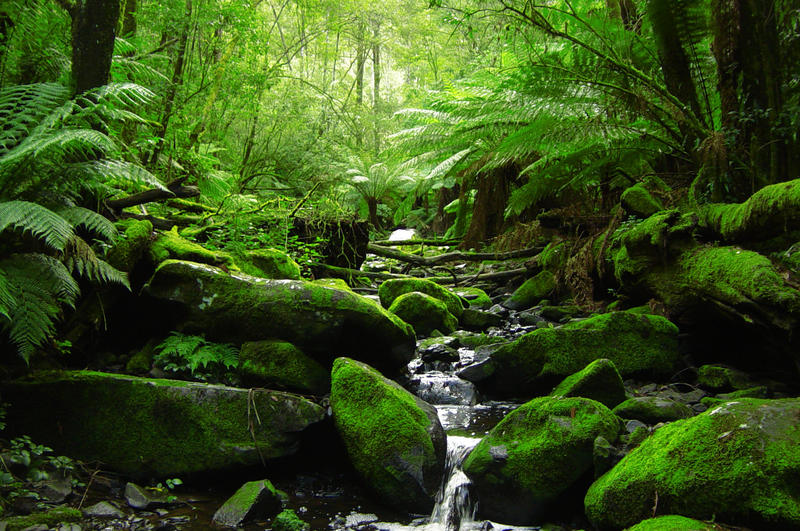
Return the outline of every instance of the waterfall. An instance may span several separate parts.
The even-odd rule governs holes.
[[[476,446],[480,439],[460,436],[447,436],[447,455],[442,486],[437,495],[436,503],[431,516],[428,529],[440,529],[444,531],[458,531],[462,529],[468,529],[470,524],[474,522],[475,506],[469,496],[469,490],[470,480],[464,473],[461,467],[464,460],[471,450]]]

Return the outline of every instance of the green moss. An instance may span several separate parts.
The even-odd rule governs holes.
[[[502,305],[511,309],[520,310],[530,308],[535,305],[555,290],[556,286],[556,282],[554,274],[548,270],[544,270],[533,277],[527,280],[518,288],[514,292]]]
[[[379,372],[364,364],[347,358],[338,358],[334,364],[332,374],[331,405],[334,422],[347,450],[351,462],[367,484],[386,502],[396,507],[429,510],[442,473],[444,448],[443,439],[437,444],[431,433],[433,428],[431,414],[435,420],[435,409],[427,413],[420,407],[421,401],[400,386],[383,377]]]
[[[248,481],[233,494],[214,514],[213,522],[219,526],[230,527],[238,527],[247,520],[271,518],[281,510],[282,500],[279,492],[269,480]]]
[[[212,265],[223,265],[230,267],[235,264],[231,256],[221,252],[211,251],[196,243],[190,241],[180,236],[177,227],[173,227],[170,231],[161,232],[153,242],[149,249],[151,261],[155,264],[159,264],[166,260],[171,259],[185,260]]]
[[[130,374],[145,374],[151,370],[153,357],[154,355],[152,341],[133,355],[128,361],[125,368],[126,372]]]
[[[435,329],[446,334],[454,331],[458,326],[458,319],[448,311],[447,305],[440,300],[421,292],[409,292],[396,297],[389,308],[389,312],[394,314],[413,327],[417,335],[430,335]]]
[[[563,241],[559,242],[552,242],[547,245],[538,256],[539,256],[539,265],[544,269],[552,272],[556,272],[562,269],[569,257],[567,242]]]
[[[285,509],[272,520],[272,531],[310,531],[310,525],[299,518],[293,510],[289,509]]]
[[[800,496],[797,479],[800,469],[800,430],[796,421],[800,413],[800,403],[797,399],[775,400],[740,399],[713,408],[692,418],[671,423],[657,430],[589,489],[585,499],[586,515],[599,528],[619,528],[634,524],[652,515],[653,502],[658,496],[658,511],[703,519],[716,518],[759,529],[787,529],[800,527]]]
[[[554,396],[589,398],[598,401],[611,409],[624,401],[626,397],[622,379],[615,365],[609,359],[600,359],[592,362],[582,370],[564,379],[549,395]]]
[[[125,271],[131,271],[136,264],[142,257],[144,253],[150,244],[153,227],[150,221],[142,220],[144,221],[132,220],[127,226],[121,239],[116,244],[108,253],[108,262],[116,268]]]
[[[468,302],[470,307],[481,309],[488,309],[493,305],[492,301],[488,294],[483,289],[472,287],[455,287],[452,292]]]
[[[278,340],[266,340],[255,342],[248,342],[243,344],[240,351],[238,372],[245,384],[261,387],[284,389],[316,394],[326,394],[330,388],[329,373],[320,363],[307,356],[299,349],[290,343]]]
[[[298,263],[284,252],[270,248],[247,251],[234,257],[236,264],[240,270],[248,274],[263,278],[276,279],[290,279],[297,280],[301,278],[301,269]],[[332,286],[341,289],[345,289],[338,286]]]
[[[714,204],[704,205],[698,212],[700,225],[708,228],[719,234],[727,241],[739,241],[751,239],[765,239],[782,233],[800,228],[800,179],[767,186],[758,191],[742,204]]]
[[[637,184],[625,190],[622,194],[620,199],[623,206],[628,214],[633,214],[639,217],[646,218],[659,211],[663,210],[663,205],[659,200],[655,198],[643,183],[637,183]]]
[[[703,365],[698,370],[698,385],[714,391],[723,391],[747,389],[754,386],[753,382],[748,374],[742,371],[733,368],[720,365]]]
[[[459,340],[459,344],[464,347],[474,349],[486,345],[500,343],[505,341],[503,338],[494,336],[489,336],[484,333],[477,333],[461,330],[457,330],[449,334],[453,337],[455,337]]]
[[[3,398],[13,404],[8,413],[9,424],[17,434],[28,434],[62,454],[89,461],[101,461],[109,468],[139,477],[169,477],[259,464],[259,453],[267,459],[289,455],[295,451],[299,432],[325,417],[323,408],[298,396],[273,391],[237,389],[222,386],[170,380],[142,378],[89,371],[57,371],[36,374],[21,380],[4,384]],[[256,408],[262,423],[250,423],[248,415]],[[254,449],[253,436],[258,441],[259,452]]]
[[[637,426],[634,430],[627,438],[627,444],[631,447],[635,447],[642,443],[650,434],[650,431],[646,427],[642,426]]]
[[[349,291],[353,292],[347,282],[342,279],[338,278],[321,278],[313,281],[315,284],[332,288]]]
[[[535,517],[593,466],[593,448],[595,439],[600,436],[611,442],[616,441],[620,428],[619,419],[600,403],[588,399],[544,397],[531,400],[508,415],[489,432],[468,456],[463,465],[464,470],[476,486],[482,514],[489,518],[504,518],[507,523],[522,524],[533,523]]]
[[[669,422],[681,419],[687,418],[693,415],[693,411],[686,405],[672,400],[656,397],[644,396],[646,397],[634,397],[627,400],[614,407],[613,412],[620,417],[626,419],[635,419],[648,424],[655,424],[661,422]]]
[[[676,515],[670,515],[666,516],[662,516],[645,520],[627,529],[627,531],[714,531],[718,530],[722,531],[726,529],[714,523],[705,522]]]
[[[71,523],[78,522],[82,519],[82,514],[80,510],[69,507],[57,507],[44,512],[35,513],[25,516],[16,516],[3,519],[0,523],[6,523],[6,531],[20,531],[29,527],[44,525],[52,529],[61,523]]]
[[[423,293],[441,301],[446,305],[447,311],[457,318],[461,316],[464,306],[460,297],[451,291],[429,280],[423,279],[392,279],[383,282],[379,288],[379,296],[381,303],[385,308],[389,308],[397,298],[404,294],[415,292]]]

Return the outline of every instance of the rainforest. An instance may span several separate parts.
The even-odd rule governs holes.
[[[800,526],[800,5],[790,0],[0,0],[0,530],[346,530],[384,531],[585,530],[678,531],[791,530]]]

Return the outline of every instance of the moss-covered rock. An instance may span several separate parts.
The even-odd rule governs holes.
[[[381,303],[385,308],[389,308],[397,298],[404,294],[414,292],[421,292],[445,303],[447,310],[458,319],[461,315],[464,305],[461,298],[451,291],[427,279],[391,279],[383,282],[379,288],[379,295]]]
[[[23,516],[16,516],[0,519],[0,527],[7,531],[21,531],[25,529],[43,525],[50,529],[55,529],[58,524],[79,522],[82,518],[82,514],[80,510],[64,506],[60,506],[45,511]]]
[[[491,327],[497,327],[502,326],[504,319],[499,315],[491,312],[483,311],[472,308],[465,308],[459,320],[460,325],[467,330],[485,331]]]
[[[619,372],[613,362],[607,359],[600,359],[592,362],[582,370],[564,379],[550,394],[551,396],[578,397],[588,398],[600,402],[610,409],[625,401],[626,397],[624,386]]]
[[[274,391],[254,390],[248,397],[248,390],[190,382],[144,378],[87,371],[36,373],[2,386],[3,399],[13,404],[8,411],[8,425],[15,435],[27,434],[40,443],[53,447],[58,453],[89,461],[99,461],[109,468],[137,477],[174,477],[199,472],[217,471],[261,464],[259,454],[268,460],[296,453],[303,430],[325,418],[325,409],[299,396]],[[261,422],[250,422],[249,416],[256,408]]]
[[[386,503],[404,510],[421,513],[429,512],[442,477],[446,450],[446,439],[435,409],[365,364],[346,358],[340,358],[335,361],[332,373],[331,407],[336,428],[344,442],[350,461],[368,486]]]
[[[548,270],[544,270],[533,277],[528,279],[518,288],[514,292],[502,305],[509,309],[518,310],[524,310],[532,307],[551,294],[556,289],[556,283],[554,274]]]
[[[636,315],[625,312],[615,312],[594,316],[588,319],[569,323],[558,328],[543,328],[535,330],[501,347],[491,354],[493,374],[485,383],[497,391],[509,394],[534,394],[546,392],[542,388],[581,370],[593,361],[603,358],[611,360],[623,377],[649,377],[662,378],[672,375],[680,359],[677,342],[678,328],[663,317],[648,315]]]
[[[458,327],[458,319],[448,311],[446,304],[440,300],[421,292],[408,292],[395,298],[388,310],[413,327],[417,335],[429,335],[435,330],[445,334],[452,332]]]
[[[202,333],[211,341],[239,343],[268,339],[281,339],[292,343],[308,355],[326,364],[338,355],[345,354],[362,359],[382,368],[395,369],[404,365],[413,358],[415,343],[413,328],[369,298],[352,293],[303,281],[261,279],[242,274],[232,274],[211,266],[190,262],[170,260],[160,264],[144,291],[159,300],[175,302],[178,310],[174,312],[176,326],[186,333]]]
[[[285,509],[274,518],[271,526],[273,531],[310,531],[310,525],[299,518],[297,514],[292,509]]]
[[[490,431],[468,456],[463,465],[464,471],[473,482],[478,495],[480,515],[493,520],[516,524],[532,524],[546,510],[557,504],[567,502],[563,498],[565,492],[593,467],[593,442],[599,435],[612,442],[616,440],[620,429],[619,419],[600,403],[588,399],[544,397],[530,401],[508,415]]]
[[[330,278],[322,278],[313,280],[314,284],[347,291],[352,291],[351,287],[347,283],[344,279],[336,278],[328,277]]]
[[[262,520],[273,517],[281,511],[282,503],[281,496],[269,480],[265,480],[247,482],[238,489],[214,514],[212,521],[216,526],[227,527],[238,527],[246,521],[258,519]]]
[[[626,419],[634,419],[649,424],[656,424],[660,422],[670,422],[691,417],[694,412],[685,404],[672,400],[655,396],[642,396],[640,397],[633,397],[625,401],[614,407],[613,412],[620,417]]]
[[[120,270],[130,272],[141,258],[150,246],[153,229],[152,222],[145,220],[140,221],[134,220],[128,224],[123,234],[123,236],[109,252],[107,260],[109,264]]]
[[[223,252],[210,250],[181,236],[178,231],[178,227],[174,226],[172,230],[159,232],[149,247],[149,255],[151,263],[158,264],[168,259],[185,260],[212,265],[223,265],[229,268],[235,265],[232,256]]]
[[[235,257],[235,262],[239,269],[245,273],[264,278],[277,279],[284,279],[299,280],[301,277],[301,268],[297,262],[284,252],[271,248],[246,251],[240,256]]]
[[[504,342],[506,340],[501,337],[491,336],[484,333],[477,333],[461,330],[457,330],[449,335],[458,339],[459,345],[468,348],[475,349],[482,346]]]
[[[645,520],[627,529],[626,531],[724,531],[726,528],[711,522],[705,522],[677,515],[667,515]]]
[[[622,206],[627,214],[643,218],[647,218],[653,214],[664,209],[663,204],[657,199],[652,194],[643,183],[638,183],[626,189],[622,194],[620,198]]]
[[[314,394],[326,394],[330,388],[329,371],[318,362],[306,355],[299,349],[290,343],[279,340],[266,340],[262,341],[243,343],[240,351],[238,372],[245,384],[250,386],[283,389]]]
[[[698,519],[715,519],[758,529],[797,529],[800,525],[800,498],[797,479],[800,475],[800,431],[797,420],[800,416],[800,399],[767,400],[741,399],[712,408],[692,418],[674,422],[658,429],[611,470],[592,485],[585,498],[586,514],[595,525],[603,529],[617,529],[631,525],[652,516],[654,500],[658,500],[657,511],[666,514],[679,514]]]
[[[466,300],[471,308],[484,309],[490,308],[493,304],[491,299],[485,291],[479,288],[473,287],[454,287],[452,291],[464,300]]]
[[[716,392],[747,389],[755,386],[754,382],[747,373],[734,368],[721,365],[704,365],[698,368],[698,385]]]
[[[539,255],[539,265],[544,269],[552,272],[556,272],[562,269],[569,257],[569,251],[566,241],[555,241],[548,244]]]
[[[578,306],[572,305],[567,305],[563,306],[542,306],[539,312],[542,317],[550,321],[559,322],[564,322],[569,320],[582,314],[583,312]]]

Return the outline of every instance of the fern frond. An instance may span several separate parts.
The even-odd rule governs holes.
[[[118,232],[114,224],[107,218],[91,210],[82,207],[72,206],[57,209],[57,213],[74,227],[83,226],[88,230],[93,232],[112,242],[116,239]]]
[[[0,203],[0,232],[10,227],[25,232],[29,232],[43,241],[54,250],[63,251],[70,239],[74,236],[74,232],[69,222],[51,210],[36,203],[25,201],[7,201]]]
[[[91,281],[121,284],[130,290],[127,274],[116,269],[104,261],[98,258],[89,245],[82,239],[78,237],[74,237],[70,241],[65,250],[63,258],[63,262],[71,273],[79,275]]]
[[[54,83],[44,83],[32,85],[19,85],[7,87],[0,89],[0,123],[5,124],[0,131],[0,157],[15,147],[33,132],[48,115],[68,101],[69,97],[69,91],[65,86]]]
[[[81,178],[92,181],[103,182],[112,186],[120,186],[124,188],[126,184],[137,184],[159,189],[166,190],[166,188],[155,175],[139,165],[118,160],[110,159],[101,159],[72,164],[64,169],[71,178]]]

